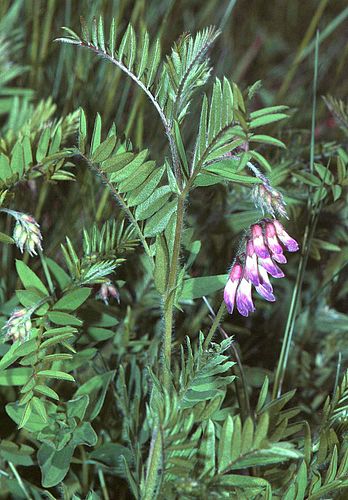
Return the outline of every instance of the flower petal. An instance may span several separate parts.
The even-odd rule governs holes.
[[[262,285],[260,285],[256,287],[255,288],[258,294],[268,301],[273,302],[276,300],[276,299],[273,293],[264,286]]]
[[[232,282],[232,280],[228,279],[227,283],[224,290],[224,299],[226,306],[227,309],[230,314],[232,314],[234,307],[236,293],[237,287],[239,282],[237,281]]]
[[[281,269],[276,265],[270,257],[266,257],[268,258],[259,258],[258,261],[261,266],[263,266],[270,275],[275,278],[281,278],[285,276],[285,275]]]
[[[251,282],[243,278],[238,287],[236,297],[236,302],[237,308],[240,314],[247,317],[249,313],[254,311],[255,309],[252,299],[251,292]]]

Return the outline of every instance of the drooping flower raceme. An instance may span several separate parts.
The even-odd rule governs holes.
[[[31,316],[32,310],[24,309],[17,309],[13,311],[10,317],[6,323],[3,328],[5,332],[5,340],[10,340],[14,343],[18,339],[21,343],[28,340],[30,333],[32,325],[31,320]]]
[[[276,300],[270,280],[269,275],[274,278],[281,278],[285,276],[283,272],[277,264],[278,263],[282,264],[287,262],[286,258],[283,252],[284,248],[290,252],[296,252],[299,248],[297,241],[291,237],[284,229],[281,223],[277,220],[264,219],[259,222],[251,226],[249,233],[246,239],[245,250],[237,258],[230,271],[229,278],[224,290],[224,299],[228,312],[233,313],[235,303],[238,311],[242,316],[247,316],[255,310],[252,298],[252,285],[254,286],[258,294],[268,301],[272,302]]]
[[[37,255],[37,250],[42,251],[42,236],[39,225],[35,219],[30,215],[7,208],[0,208],[0,212],[6,213],[15,218],[16,221],[12,237],[16,245],[22,253],[26,250],[31,256]]]
[[[17,246],[23,254],[24,249],[28,251],[31,256],[37,255],[37,249],[42,251],[42,243],[41,245],[42,237],[39,225],[33,217],[27,214],[23,214],[16,212],[17,216],[13,234],[13,238]]]
[[[108,305],[109,303],[109,298],[111,297],[115,299],[119,304],[120,302],[120,295],[117,289],[114,284],[110,281],[109,281],[102,284],[99,291],[96,297],[102,299],[105,304]]]

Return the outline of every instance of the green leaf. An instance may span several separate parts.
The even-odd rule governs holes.
[[[91,420],[95,419],[98,415],[102,408],[108,387],[111,381],[115,374],[114,370],[100,375],[96,375],[86,382],[79,387],[74,396],[89,395],[89,403],[87,411],[87,415],[85,419]]]
[[[37,148],[36,155],[36,159],[37,163],[40,163],[46,156],[47,155],[50,138],[50,128],[46,128],[41,135]]]
[[[99,163],[107,159],[111,154],[116,144],[116,137],[117,136],[113,135],[109,137],[97,147],[93,154],[91,158],[92,162],[97,163]]]
[[[293,174],[295,178],[296,178],[305,184],[308,185],[316,187],[320,187],[322,183],[320,179],[314,175],[308,172],[297,172]]]
[[[18,275],[24,287],[27,289],[35,288],[47,296],[49,293],[47,289],[43,283],[33,271],[22,261],[16,259],[16,267]]]
[[[2,357],[0,361],[0,370],[4,370],[5,369],[15,361],[18,359],[18,354],[17,356],[16,351],[19,345],[19,341],[15,341],[9,348]]]
[[[31,466],[34,464],[33,460],[31,456],[34,452],[33,448],[24,444],[18,446],[14,443],[10,441],[2,440],[0,446],[0,455],[3,459],[11,462],[16,465],[27,466]]]
[[[208,420],[206,428],[204,434],[201,447],[200,448],[200,454],[204,460],[202,473],[208,476],[213,477],[215,472],[215,430],[214,423],[210,420]]]
[[[55,400],[59,401],[59,395],[51,388],[47,386],[41,385],[40,384],[35,386],[34,391],[38,393],[51,398]]]
[[[67,313],[54,311],[49,311],[48,316],[49,320],[56,324],[61,325],[71,325],[80,326],[82,325],[82,321],[74,316],[71,315]]]
[[[66,311],[74,311],[82,305],[87,299],[91,293],[91,288],[80,288],[69,292],[66,294],[60,299],[59,299],[53,307],[55,309]]]
[[[176,211],[177,207],[177,201],[173,200],[160,209],[154,216],[147,221],[144,232],[144,236],[147,237],[155,236],[160,233],[164,231],[170,219],[172,214]]]
[[[88,404],[89,404],[89,399],[88,395],[83,395],[81,396],[76,398],[68,401],[67,404],[67,416],[71,418],[73,417],[77,417],[81,422],[84,418]]]
[[[17,142],[14,147],[12,151],[11,166],[12,172],[17,173],[21,176],[23,175],[24,171],[24,158],[22,145],[18,142]]]
[[[185,279],[182,291],[180,296],[180,300],[189,300],[202,297],[205,295],[209,295],[223,288],[226,284],[229,275],[215,275],[211,276]]]
[[[225,470],[229,464],[231,460],[230,456],[231,454],[232,442],[233,432],[234,426],[232,417],[229,414],[223,425],[219,441],[218,454],[218,469],[220,473]]]
[[[262,108],[251,113],[250,114],[250,118],[253,119],[267,115],[271,115],[271,114],[280,112],[285,111],[290,108],[287,107],[289,106],[281,105],[278,105],[274,106]]]
[[[32,406],[45,422],[49,421],[48,420],[46,409],[44,403],[39,398],[34,396],[31,401],[31,404]]]
[[[0,178],[1,180],[5,180],[11,177],[13,174],[8,158],[2,153],[0,153]]]
[[[255,142],[274,146],[284,148],[286,149],[286,145],[281,141],[280,140],[270,136],[266,135],[252,135],[250,138],[250,142]]]
[[[53,378],[55,379],[68,381],[75,382],[75,380],[73,376],[67,373],[61,371],[53,370],[42,370],[37,373],[37,376],[41,376],[47,378]]]
[[[24,342],[24,343],[18,346],[14,354],[19,357],[24,356],[36,351],[38,346],[38,342],[37,338],[33,338]]]
[[[18,427],[19,429],[24,428],[28,421],[31,415],[32,411],[32,405],[30,400],[26,405],[21,419],[18,425]]]
[[[42,475],[42,483],[43,487],[48,488],[55,486],[61,482],[65,477],[70,467],[70,463],[72,458],[75,447],[71,444],[69,444],[57,452],[53,447],[43,443],[38,452],[37,456]]]
[[[155,268],[154,273],[154,279],[155,285],[160,294],[164,294],[166,287],[168,278],[169,266],[169,257],[168,250],[165,238],[163,235],[158,235],[156,238]]]
[[[270,124],[284,119],[288,118],[288,115],[283,113],[273,113],[275,114],[261,116],[257,118],[251,120],[249,125],[251,129]]]
[[[16,295],[20,303],[25,307],[29,307],[36,306],[42,299],[42,295],[34,290],[17,290]],[[39,307],[40,308],[35,308],[35,315],[43,315],[49,310],[49,305],[46,303]]]
[[[47,426],[47,423],[43,420],[41,416],[37,414],[35,409],[32,409],[31,413],[25,425],[26,429],[31,432],[35,433],[39,432]],[[25,412],[25,406],[19,406],[17,402],[15,403],[8,403],[5,408],[7,413],[12,420],[18,425],[23,421]]]
[[[143,220],[147,219],[160,210],[167,202],[171,194],[171,190],[169,186],[164,186],[155,190],[151,196],[150,195],[148,199],[138,206],[135,212],[135,216],[137,220]]]
[[[255,151],[250,151],[251,158],[252,158],[256,159],[258,163],[262,166],[269,172],[273,171],[272,170],[272,168],[270,164],[266,158],[262,155],[259,153]]]
[[[84,422],[74,430],[72,441],[73,444],[78,445],[83,444],[89,446],[95,446],[98,440],[98,437],[93,428],[89,422]]]
[[[95,120],[93,132],[92,137],[90,153],[93,155],[93,154],[96,150],[100,144],[101,140],[101,128],[102,124],[100,114],[98,113]]]

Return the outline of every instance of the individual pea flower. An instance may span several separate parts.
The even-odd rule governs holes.
[[[267,271],[266,270],[263,266],[259,266],[258,270],[259,272],[260,279],[260,283],[257,287],[256,285],[255,288],[258,294],[268,301],[273,302],[276,300],[276,299],[273,293],[273,288],[270,282]]]
[[[243,268],[238,258],[231,269],[227,283],[224,290],[224,299],[227,309],[230,314],[233,312],[236,294],[237,288],[240,282],[241,276],[242,278]]]
[[[262,227],[260,224],[255,224],[251,226],[251,232],[252,236],[253,246],[258,257],[265,258],[269,257],[269,252],[265,244]]]
[[[244,277],[243,276],[237,289],[236,298],[236,302],[237,308],[240,314],[246,317],[248,316],[250,312],[254,312],[255,308],[252,299],[252,284],[249,280]]]
[[[256,286],[260,285],[260,281],[258,269],[258,262],[254,247],[253,241],[254,240],[250,239],[247,241],[246,248],[245,270],[244,273],[245,277],[256,287]]]
[[[31,319],[31,315],[32,311],[25,308],[21,308],[13,311],[10,317],[2,329],[5,330],[5,340],[12,340],[13,343],[18,340],[22,343],[28,340],[32,326]]]
[[[97,297],[102,299],[107,306],[109,303],[109,297],[112,297],[117,300],[118,303],[120,303],[120,297],[119,293],[117,289],[112,283],[113,282],[109,281],[102,284],[100,290],[97,295]]]
[[[265,226],[266,243],[269,248],[271,252],[271,255],[274,260],[279,263],[286,263],[287,259],[283,253],[283,249],[278,239],[276,229],[274,224],[270,221],[266,221]]]
[[[277,236],[282,243],[289,252],[295,252],[299,250],[299,246],[296,240],[289,235],[284,229],[282,225],[278,220],[274,220],[273,222],[276,232]]]
[[[18,212],[11,211],[12,215],[16,218],[16,223],[14,228],[13,237],[15,243],[22,253],[26,250],[32,256],[37,254],[37,250],[42,250],[42,235],[40,231],[40,226],[32,216]]]

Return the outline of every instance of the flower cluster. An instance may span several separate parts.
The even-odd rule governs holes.
[[[270,213],[274,218],[278,214],[281,216],[288,218],[285,206],[286,204],[281,193],[272,187],[268,182],[266,178],[264,183],[255,185],[252,194],[253,200],[256,206],[261,210],[263,214]]]
[[[233,312],[235,302],[240,315],[247,316],[255,310],[252,298],[252,284],[260,296],[269,301],[276,301],[273,290],[269,277],[280,278],[284,277],[284,273],[276,263],[282,264],[288,262],[283,252],[283,247],[290,252],[296,252],[299,248],[298,243],[285,231],[281,223],[277,220],[264,219],[258,223],[251,226],[249,234],[246,240],[245,252],[238,256],[230,271],[229,278],[224,291],[224,299],[229,313]]]
[[[102,299],[107,306],[109,303],[109,298],[111,297],[115,299],[119,304],[120,302],[120,297],[119,293],[117,289],[112,283],[113,282],[109,281],[107,282],[102,284],[100,288],[100,290],[97,295],[97,297]]]
[[[16,223],[14,228],[13,237],[15,243],[23,254],[24,248],[31,255],[37,255],[36,249],[42,250],[41,239],[42,241],[42,235],[40,231],[40,226],[32,216],[24,214],[18,212],[14,212],[16,219]]]
[[[13,312],[3,328],[5,331],[5,339],[14,342],[19,339],[21,343],[28,340],[32,325],[30,316],[32,311],[22,308],[23,309],[18,309]]]

